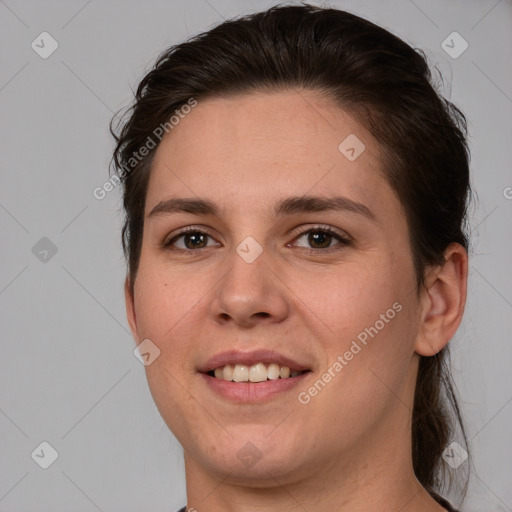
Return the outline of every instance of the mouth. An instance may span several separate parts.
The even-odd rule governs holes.
[[[208,375],[217,379],[233,382],[241,383],[246,382],[257,383],[269,380],[286,379],[295,378],[311,370],[292,370],[289,366],[266,362],[259,362],[253,365],[237,364],[229,364],[218,367],[206,373]]]
[[[277,395],[296,387],[313,369],[308,364],[295,361],[291,358],[270,350],[256,350],[249,352],[236,351],[235,350],[221,353],[211,358],[197,369],[210,389],[224,398],[244,403],[265,401]]]

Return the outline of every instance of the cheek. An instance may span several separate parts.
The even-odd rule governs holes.
[[[320,327],[314,330],[319,334],[324,331],[330,345],[336,345],[335,339],[342,340],[339,348],[343,348],[343,341],[353,338],[380,319],[380,315],[386,313],[400,297],[400,291],[392,277],[392,268],[383,262],[379,264],[376,260],[372,264],[364,263],[359,264],[355,262],[344,262],[336,269],[330,269],[324,273],[319,272],[311,273],[302,273],[290,282],[290,287],[298,300],[297,305],[302,302],[302,312]],[[392,309],[390,315],[395,314]]]
[[[331,377],[325,374],[325,380],[334,383],[326,385],[331,389],[323,395],[327,401],[347,403],[353,401],[368,405],[381,393],[388,394],[390,389],[398,391],[408,370],[416,332],[413,297],[410,293],[411,280],[406,271],[398,272],[391,262],[382,261],[381,264],[340,267],[339,272],[303,277],[295,282],[293,291],[307,307],[303,307],[301,313],[310,323],[309,328],[317,334],[317,340],[327,358],[321,372],[330,370]],[[396,279],[401,274],[402,280]]]
[[[346,311],[339,316],[336,338],[332,337],[323,345],[328,355],[328,362],[310,388],[304,389],[300,399],[307,413],[306,422],[311,422],[311,431],[322,432],[324,446],[334,447],[345,443],[348,447],[367,431],[377,428],[392,411],[406,407],[407,399],[403,397],[411,362],[414,326],[408,317],[406,305],[390,296],[389,300],[374,301],[371,309],[359,306],[359,310],[348,303]],[[381,313],[386,320],[380,318]]]
[[[149,365],[145,369],[148,386],[154,401],[168,427],[175,433],[179,441],[191,434],[190,430],[204,423],[204,411],[187,390],[190,389],[190,380],[194,375],[190,358],[190,340],[194,338],[194,331],[201,323],[198,317],[200,311],[204,311],[204,290],[194,283],[194,278],[189,279],[155,262],[155,263],[140,266],[135,289],[135,306],[138,331],[141,339],[150,339],[158,348],[160,352],[157,358]]]
[[[141,267],[136,281],[135,300],[135,307],[138,328],[140,335],[152,339],[155,343],[169,344],[169,341],[183,336],[183,329],[187,324],[205,299],[208,288],[204,283],[204,279],[200,279],[197,275],[186,276],[157,262]]]
[[[200,316],[205,314],[205,291],[198,286],[194,286],[194,279],[188,280],[154,264],[141,269],[135,291],[135,305],[139,335],[141,339],[149,339],[154,343],[159,351],[158,357],[149,365],[145,367],[147,382],[154,401],[162,416],[171,430],[178,432],[185,428],[182,424],[181,415],[174,412],[186,410],[189,417],[200,417],[200,411],[195,411],[196,405],[187,390],[195,373],[190,352],[191,340],[197,339],[197,334],[202,323]]]

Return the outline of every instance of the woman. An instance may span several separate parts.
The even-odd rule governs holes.
[[[464,114],[434,91],[424,57],[388,31],[345,11],[307,6],[278,6],[263,12],[227,22],[165,52],[139,85],[132,110],[113,133],[117,142],[113,161],[124,188],[123,246],[129,265],[125,288],[128,321],[144,362],[150,391],[165,422],[184,448],[188,510],[207,511],[432,511],[455,510],[441,495],[445,465],[442,454],[454,440],[448,405],[452,406],[465,443],[464,429],[445,364],[449,342],[461,322],[466,299],[468,239],[464,231],[470,188]]]

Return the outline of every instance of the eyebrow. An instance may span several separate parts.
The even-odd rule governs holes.
[[[366,205],[341,196],[331,196],[327,197],[315,196],[292,196],[279,201],[274,206],[274,214],[276,217],[296,214],[300,213],[334,211],[345,211],[361,215],[365,217],[373,222],[377,222],[376,216]],[[148,218],[162,215],[166,215],[176,213],[188,213],[198,215],[208,215],[219,216],[219,209],[215,203],[209,200],[200,198],[172,198],[160,202],[154,207],[148,215]]]

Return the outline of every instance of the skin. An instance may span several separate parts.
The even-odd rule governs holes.
[[[414,476],[411,457],[410,426],[419,355],[433,356],[450,341],[461,321],[466,299],[467,253],[459,244],[449,245],[443,266],[429,268],[426,286],[418,299],[406,219],[400,202],[382,174],[381,151],[376,141],[344,110],[316,92],[291,90],[203,100],[162,140],[156,153],[147,192],[142,252],[132,297],[128,277],[125,288],[128,321],[136,343],[149,338],[162,352],[146,369],[150,390],[163,419],[184,448],[188,504],[199,512],[298,511],[444,511],[427,493]],[[298,390],[288,391],[260,404],[236,404],[214,395],[196,369],[217,352],[232,349],[271,348],[309,365],[312,371]],[[306,212],[275,218],[272,211],[276,200],[305,194],[322,196],[341,195],[367,205],[378,221],[347,211]],[[396,301],[403,307],[306,406],[298,402],[297,393],[308,389],[347,349],[364,329],[373,325]],[[147,217],[154,206],[171,197],[210,199],[220,207],[219,215],[173,214]],[[195,226],[209,236],[206,247],[199,249],[182,237],[174,245],[179,249],[189,248],[189,255],[160,247],[184,226]],[[307,230],[324,224],[353,239],[351,245],[343,245],[333,236],[329,250],[308,243]],[[355,134],[367,147],[355,161],[349,161],[337,147],[350,134]],[[254,262],[248,263],[237,254],[236,247],[250,235],[264,250]],[[236,454],[250,441],[262,457],[248,468]]]

